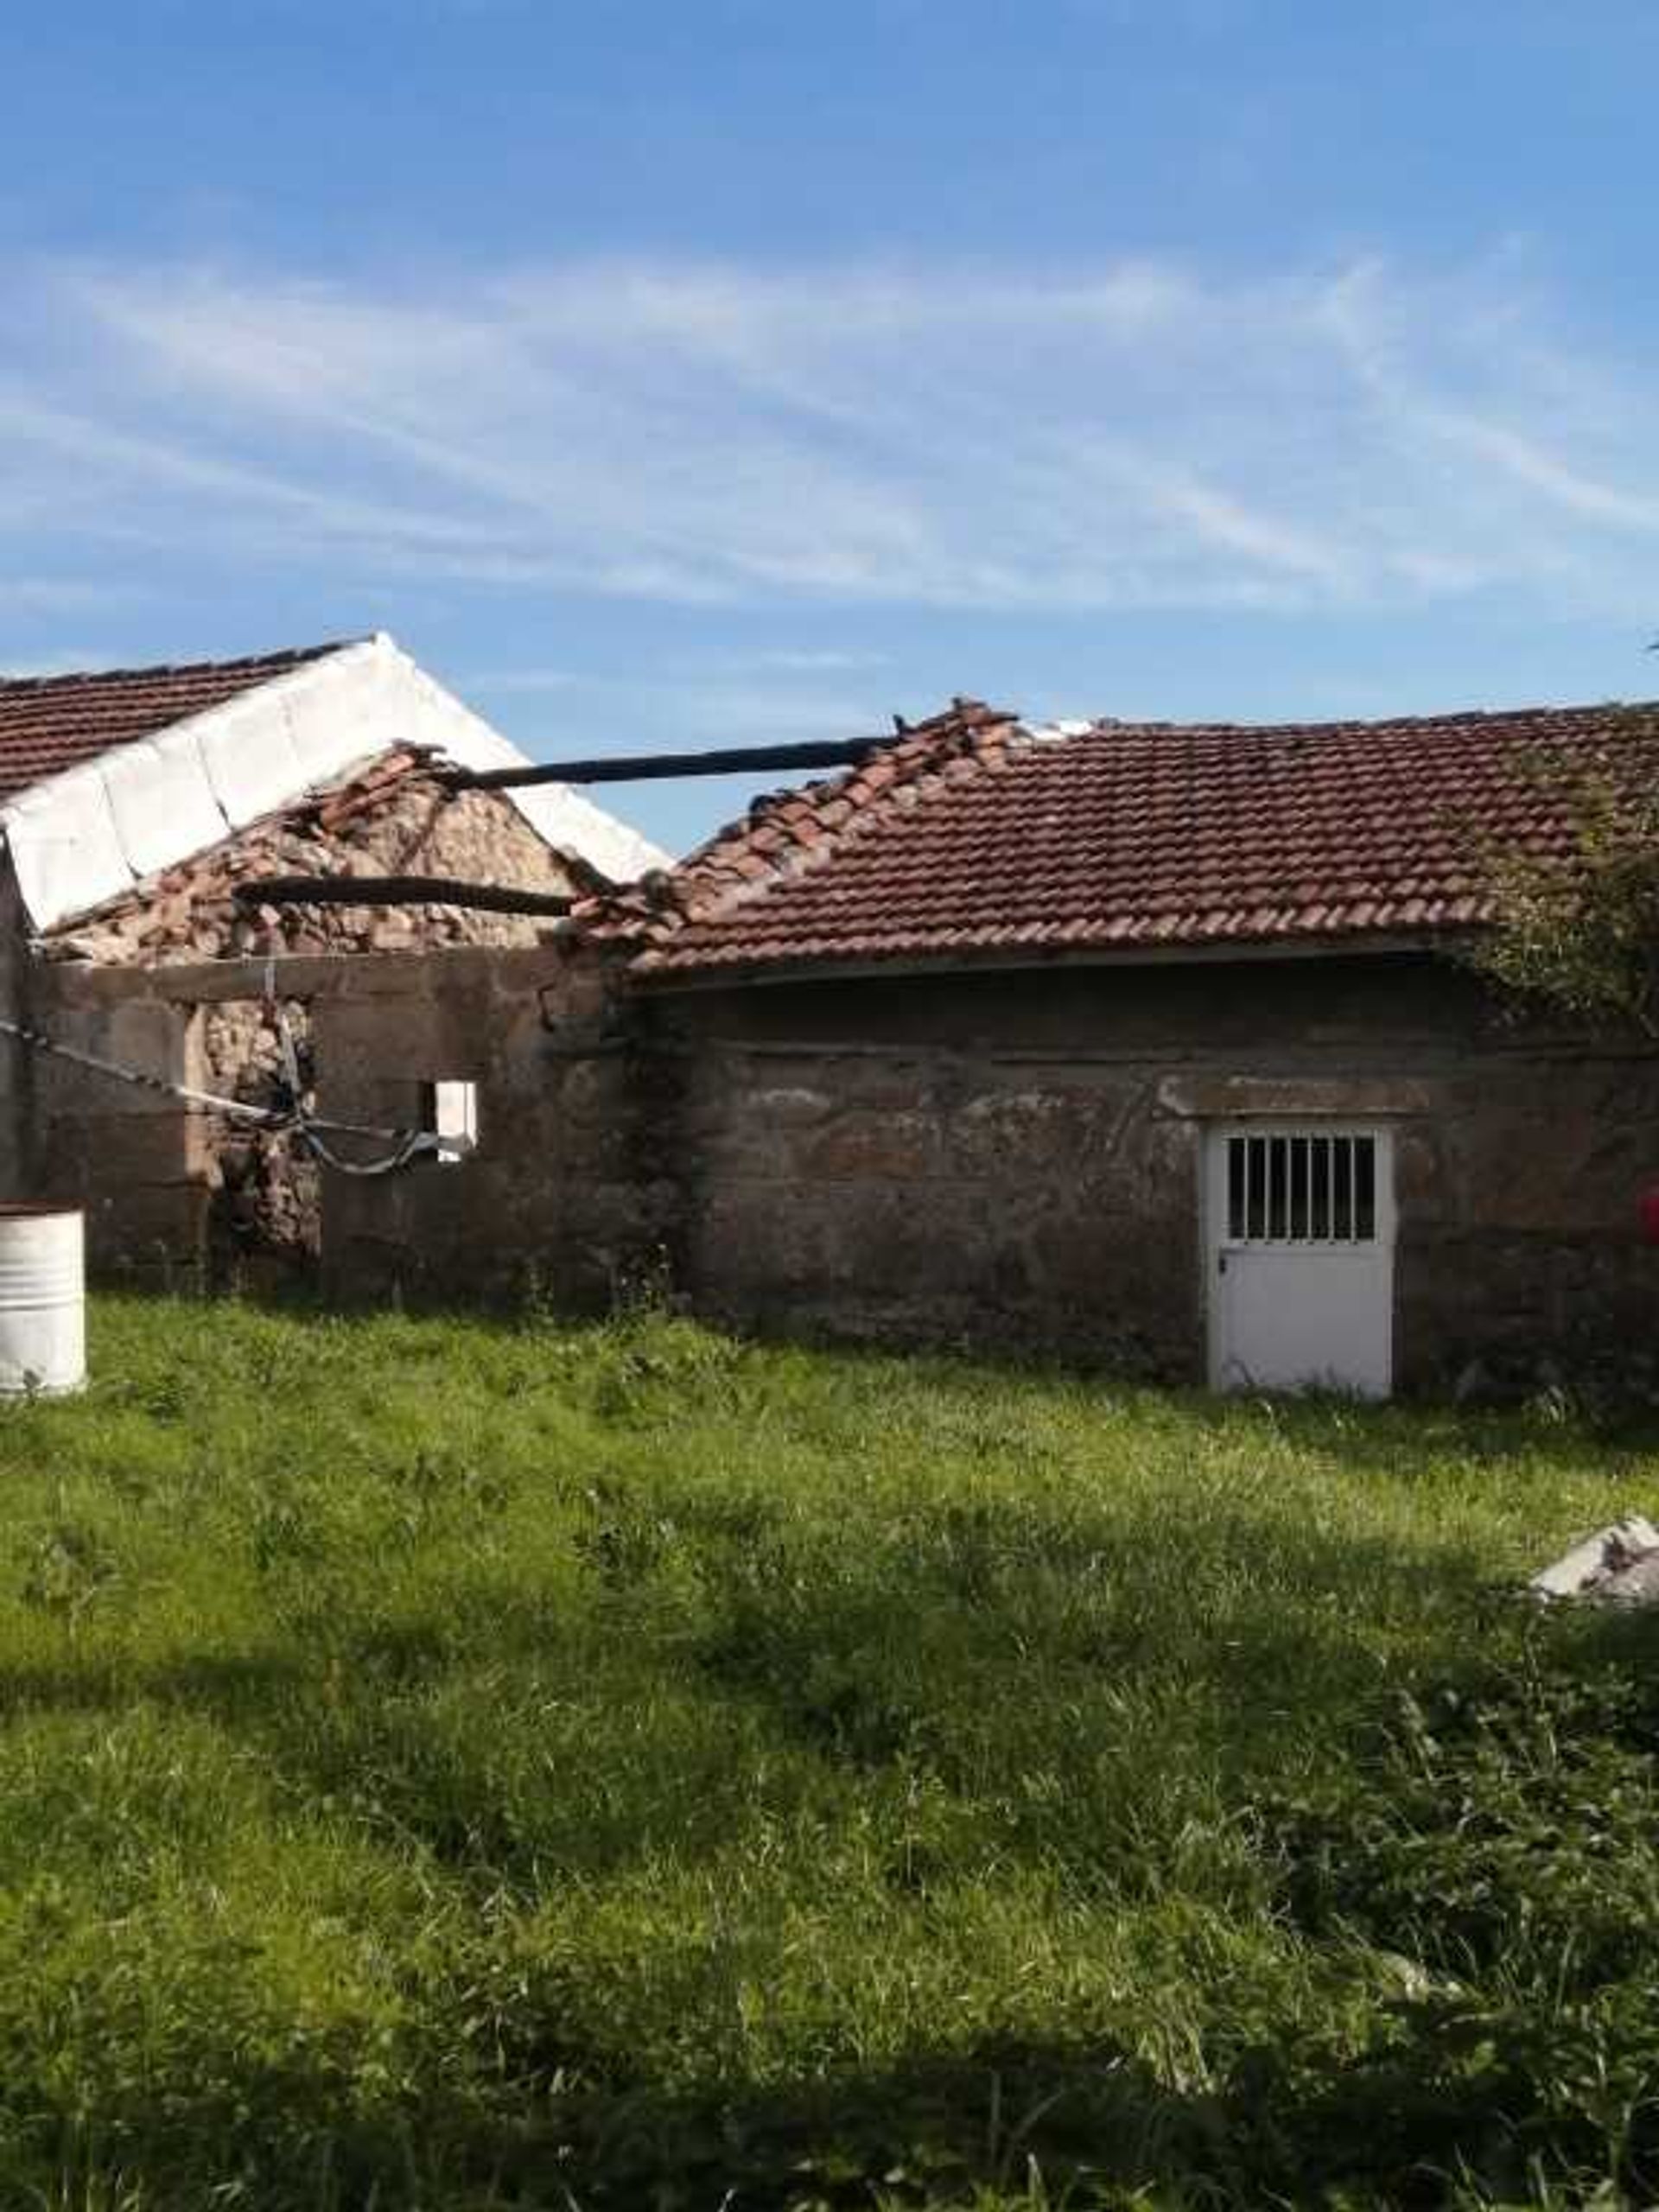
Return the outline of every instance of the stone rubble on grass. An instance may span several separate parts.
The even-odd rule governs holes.
[[[1601,1529],[1530,1579],[1529,1592],[1545,1603],[1576,1598],[1600,1604],[1645,1605],[1659,1601],[1659,1529],[1643,1516],[1630,1516]]]

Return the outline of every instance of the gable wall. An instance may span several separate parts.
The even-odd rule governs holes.
[[[378,786],[347,786],[331,798],[266,817],[207,852],[149,879],[132,893],[50,934],[47,955],[124,964],[238,957],[252,951],[301,954],[408,950],[460,944],[531,945],[548,931],[548,918],[443,906],[238,908],[231,893],[236,883],[259,877],[296,874],[439,875],[539,893],[568,893],[575,887],[570,869],[502,796],[483,791],[449,793],[423,774],[402,772]]]
[[[0,820],[35,926],[44,930],[128,892],[154,874],[353,772],[405,748],[437,753],[473,769],[521,766],[524,756],[382,635],[307,658],[208,709],[110,749],[18,792],[0,806]],[[518,788],[505,803],[550,846],[576,851],[613,880],[626,880],[668,861],[658,849],[574,790],[555,785]],[[194,671],[223,677],[226,666]]]

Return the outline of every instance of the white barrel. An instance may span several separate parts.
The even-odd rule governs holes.
[[[72,1393],[83,1388],[86,1381],[84,1224],[79,1210],[41,1205],[0,1204],[0,1395]]]

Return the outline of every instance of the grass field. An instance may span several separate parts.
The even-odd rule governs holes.
[[[99,2212],[141,2208],[673,2207],[1342,2204],[1637,2200],[1659,2168],[1659,1806],[1651,1656],[1643,1625],[1540,1623],[1511,1586],[1574,1532],[1657,1498],[1637,1442],[1594,1437],[1556,1406],[1503,1415],[1203,1402],[1050,1374],[744,1347],[661,1317],[594,1330],[111,1300],[96,1306],[91,1395],[0,1412],[0,2202]]]

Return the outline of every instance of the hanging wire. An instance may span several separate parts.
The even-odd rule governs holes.
[[[298,1050],[286,1005],[277,992],[275,955],[267,956],[264,982],[264,1001],[268,1016],[275,1030],[282,1055],[284,1083],[292,1109],[288,1126],[319,1162],[342,1174],[357,1178],[373,1178],[399,1171],[426,1154],[453,1158],[464,1156],[457,1147],[432,1132],[417,1129],[397,1132],[349,1130],[343,1125],[326,1124],[308,1114]],[[356,1161],[342,1157],[326,1141],[325,1129],[338,1134],[372,1135],[392,1146],[391,1151],[375,1160]]]
[[[299,1082],[298,1058],[286,1013],[278,1004],[276,1009],[278,1035],[284,1058],[283,1086],[289,1096],[282,1107],[265,1107],[188,1086],[63,1042],[9,1016],[0,1015],[0,1033],[31,1049],[126,1084],[181,1102],[187,1112],[245,1122],[274,1135],[292,1133],[323,1164],[343,1174],[367,1178],[398,1171],[424,1155],[459,1159],[466,1156],[462,1147],[429,1130],[386,1128],[321,1118],[308,1111]],[[327,1140],[342,1136],[372,1141],[391,1147],[382,1158],[365,1162],[351,1161],[338,1154]]]

